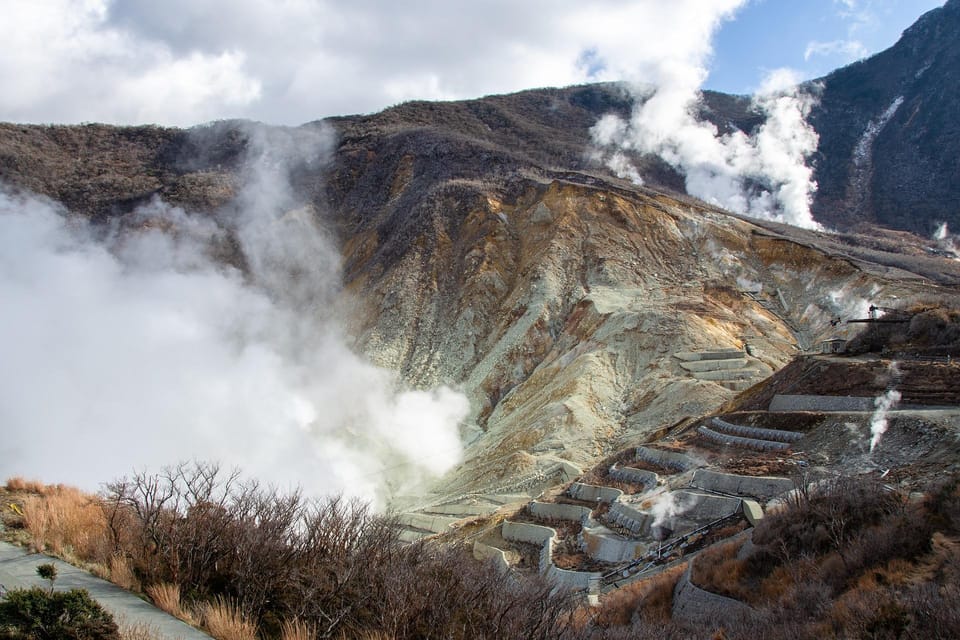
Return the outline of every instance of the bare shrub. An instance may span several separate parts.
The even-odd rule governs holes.
[[[204,626],[211,635],[218,640],[256,640],[257,626],[255,622],[251,621],[237,605],[222,597],[218,597],[212,602],[201,605],[200,610],[201,618]]]

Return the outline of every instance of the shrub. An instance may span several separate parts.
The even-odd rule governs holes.
[[[0,605],[0,637],[13,639],[36,640],[120,640],[118,629],[111,615],[90,597],[86,590],[76,589],[64,592],[51,593],[39,588],[10,590]]]

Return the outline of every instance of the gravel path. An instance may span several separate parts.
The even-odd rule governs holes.
[[[86,589],[94,599],[112,614],[119,623],[148,625],[158,638],[173,640],[210,640],[210,636],[165,613],[132,593],[62,561],[40,554],[31,554],[20,548],[5,542],[0,542],[0,584],[9,589],[37,586],[46,587],[49,583],[36,575],[36,566],[45,563],[53,563],[57,568],[58,576],[55,582],[55,590]]]

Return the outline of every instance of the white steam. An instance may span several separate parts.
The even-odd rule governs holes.
[[[325,133],[252,130],[250,161],[233,207],[221,213],[218,221],[155,201],[135,212],[135,229],[103,234],[47,201],[0,191],[0,335],[3,357],[0,373],[0,466],[4,476],[21,475],[91,487],[142,467],[153,469],[187,459],[214,460],[239,467],[252,476],[284,486],[300,485],[310,494],[341,492],[379,501],[389,489],[409,491],[412,484],[451,468],[462,457],[457,425],[469,410],[464,396],[449,389],[403,392],[393,374],[368,364],[348,349],[334,312],[339,287],[338,254],[316,224],[314,207],[295,198],[287,176],[293,163],[319,163],[330,145]],[[231,232],[247,267],[244,272],[211,258],[212,247],[224,247]]]
[[[872,453],[879,444],[888,427],[887,413],[891,410],[898,404],[902,397],[900,392],[893,388],[889,388],[885,393],[874,399],[875,412],[871,415],[870,424],[871,437],[870,444],[870,452]],[[894,361],[890,363],[889,372],[892,381],[897,379],[900,374],[897,363]]]
[[[960,259],[960,236],[951,234],[947,222],[941,222],[938,226],[934,233],[933,238],[937,244],[937,248],[951,257],[955,259]]]
[[[818,135],[806,121],[816,97],[799,89],[795,73],[783,69],[772,72],[754,97],[751,105],[766,121],[749,135],[731,126],[723,133],[714,124],[697,119],[703,105],[700,89],[707,76],[706,65],[712,51],[704,42],[682,41],[654,59],[625,62],[636,64],[636,69],[624,69],[626,77],[637,79],[630,86],[637,104],[628,122],[615,115],[604,116],[592,130],[593,140],[603,161],[620,177],[638,177],[636,169],[626,164],[625,151],[657,155],[684,175],[688,193],[711,203],[753,217],[776,220],[807,228],[820,228],[809,212],[816,185],[806,161],[818,146]],[[711,2],[700,6],[699,28],[708,44],[720,23],[741,6],[742,2]]]
[[[650,528],[656,536],[659,531],[661,536],[666,529],[673,529],[672,523],[676,517],[683,514],[687,509],[680,495],[668,490],[661,490],[652,496],[653,503],[647,511],[655,518]]]

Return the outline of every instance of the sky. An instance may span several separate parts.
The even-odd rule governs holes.
[[[920,14],[943,3],[936,0],[583,0],[412,0],[400,3],[375,0],[141,0],[0,0],[4,18],[0,25],[0,120],[39,123],[97,122],[188,126],[213,120],[240,117],[276,124],[298,124],[327,116],[371,112],[411,99],[459,99],[545,86],[559,86],[601,80],[649,82],[676,57],[684,68],[699,67],[697,81],[705,88],[737,93],[754,93],[771,73],[788,67],[796,78],[808,79],[888,47]]]

